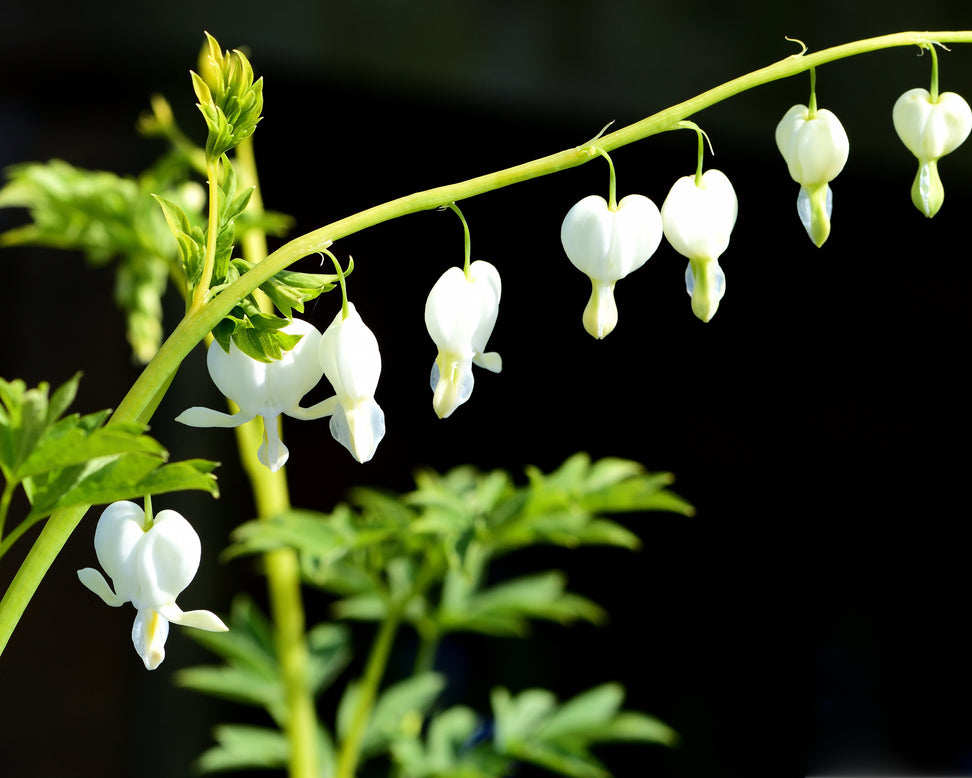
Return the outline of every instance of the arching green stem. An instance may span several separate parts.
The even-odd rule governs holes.
[[[119,404],[109,423],[129,422],[148,423],[161,399],[163,385],[172,379],[183,359],[243,298],[281,270],[337,240],[367,228],[412,213],[432,209],[590,162],[589,145],[565,150],[512,167],[456,183],[411,194],[345,217],[289,241],[200,307],[189,310]],[[827,63],[883,49],[926,44],[930,41],[941,43],[972,43],[972,31],[904,32],[860,40],[808,54],[795,54],[727,82],[599,138],[596,147],[609,151],[675,128],[680,121],[741,92],[807,71]],[[48,520],[0,604],[0,648],[1,652],[41,579],[89,506],[73,506],[55,511]]]

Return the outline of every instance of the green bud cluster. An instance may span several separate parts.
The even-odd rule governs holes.
[[[216,39],[206,33],[207,44],[200,56],[199,67],[200,73],[191,72],[193,87],[199,101],[198,106],[208,126],[209,134],[206,145],[207,159],[215,160],[251,135],[260,119],[263,106],[262,78],[255,80],[252,68],[246,57],[238,50],[222,52]]]

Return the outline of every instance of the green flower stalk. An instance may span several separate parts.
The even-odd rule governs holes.
[[[789,173],[793,180],[800,184],[797,206],[798,214],[809,236],[817,247],[821,247],[831,233],[832,193],[829,184],[843,169],[849,154],[848,136],[837,117],[828,109],[818,109],[816,103],[814,71],[811,67],[811,96],[809,106],[795,105],[790,108],[778,125],[775,132],[776,143],[787,164]]]

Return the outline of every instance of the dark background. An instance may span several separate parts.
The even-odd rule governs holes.
[[[693,318],[682,280],[685,262],[665,243],[645,267],[618,285],[619,328],[599,343],[580,326],[589,282],[567,262],[557,239],[563,214],[582,196],[605,192],[606,168],[599,162],[465,202],[475,258],[492,261],[503,275],[503,302],[490,347],[504,356],[502,375],[477,371],[474,398],[445,422],[434,418],[427,381],[434,350],[421,320],[426,294],[443,269],[462,260],[461,229],[452,214],[421,213],[342,240],[335,251],[357,261],[349,293],[381,343],[384,365],[378,396],[389,431],[372,463],[360,467],[330,438],[325,423],[287,423],[294,503],[327,510],[357,482],[406,490],[415,466],[554,467],[576,450],[631,458],[677,475],[676,489],[699,509],[693,518],[651,514],[628,522],[645,541],[642,551],[540,552],[511,566],[566,569],[574,588],[608,607],[608,627],[540,628],[529,641],[456,641],[445,646],[455,685],[481,710],[493,685],[552,687],[562,698],[609,679],[627,683],[627,706],[658,715],[682,734],[682,748],[620,747],[604,753],[618,776],[862,774],[972,775],[967,478],[967,306],[972,144],[940,165],[947,195],[941,214],[927,221],[909,203],[915,161],[894,135],[889,112],[899,93],[928,83],[930,60],[900,48],[826,66],[818,72],[818,99],[839,115],[851,139],[851,159],[836,182],[833,233],[821,251],[811,245],[795,215],[796,189],[772,140],[776,123],[790,105],[807,100],[806,76],[762,87],[697,115],[739,197],[739,219],[723,263],[729,291],[710,325]],[[154,91],[166,93],[184,127],[201,131],[188,76],[206,29],[225,47],[246,47],[265,82],[265,116],[255,140],[265,201],[297,218],[296,234],[396,196],[477,175],[585,142],[612,118],[620,126],[796,51],[782,36],[800,37],[813,50],[895,30],[968,28],[972,15],[963,2],[671,3],[608,0],[355,2],[58,3],[6,2],[0,32],[0,165],[59,157],[79,166],[137,175],[162,148],[134,133],[134,122]],[[75,569],[93,564],[94,511],[75,534],[43,584],[0,661],[0,752],[5,776],[178,776],[208,743],[211,724],[238,718],[236,711],[171,687],[169,674],[204,657],[175,627],[161,670],[147,674],[128,640],[133,612],[105,608],[77,583]],[[83,369],[79,411],[115,406],[136,376],[111,299],[111,271],[87,269],[75,255],[18,249],[3,254],[0,376],[58,384]],[[259,587],[246,564],[216,561],[231,528],[251,515],[245,484],[234,465],[231,432],[188,433],[168,421],[189,405],[219,406],[200,351],[187,361],[152,425],[174,457],[220,458],[221,501],[185,494],[164,503],[189,514],[204,536],[204,568],[179,603],[225,611],[235,590]],[[638,191],[661,204],[675,178],[695,171],[695,136],[674,132],[615,152],[619,195]],[[942,88],[972,96],[972,49],[958,45],[941,57]],[[322,329],[335,314],[335,297],[325,297],[309,318]],[[26,549],[25,542],[0,567],[4,587]],[[309,596],[310,618],[325,618],[324,601]],[[0,211],[0,229],[20,223],[22,214]]]

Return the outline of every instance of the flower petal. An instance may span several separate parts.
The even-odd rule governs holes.
[[[145,535],[144,512],[140,506],[130,501],[119,501],[108,506],[101,515],[97,524],[94,541],[97,558],[102,567],[112,580],[116,594],[123,601],[133,600],[137,593],[138,583],[135,573],[135,560],[136,550]]]
[[[263,442],[258,450],[258,460],[272,471],[276,472],[285,465],[289,458],[289,450],[283,442],[279,430],[279,414],[269,414],[262,416],[264,428]]]
[[[199,537],[189,522],[176,511],[164,510],[157,514],[152,528],[145,534],[137,550],[136,569],[138,584],[137,596],[133,598],[133,603],[137,609],[156,609],[175,600],[191,581],[199,567],[201,548]]]
[[[165,620],[182,626],[196,628],[213,632],[225,632],[229,629],[221,619],[213,613],[207,610],[182,611],[174,602],[160,608],[158,612]]]
[[[93,568],[85,568],[77,571],[77,574],[81,583],[101,598],[108,605],[114,607],[118,607],[129,601],[118,596],[112,589],[102,574]]]
[[[365,398],[347,407],[341,405],[331,417],[330,428],[333,437],[346,448],[358,462],[364,463],[372,459],[377,448],[385,433],[385,419],[383,411],[373,398]]]
[[[242,411],[232,414],[225,413],[203,407],[195,406],[184,411],[176,417],[175,421],[194,427],[209,427],[228,428],[240,426],[256,417],[252,414]]]

